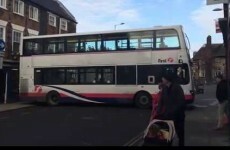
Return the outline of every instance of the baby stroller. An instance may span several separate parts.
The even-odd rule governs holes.
[[[144,138],[143,136],[144,140],[143,146],[172,146],[172,143],[174,138],[176,134],[175,131],[174,122],[170,120],[152,120],[149,124],[146,130],[145,129]]]

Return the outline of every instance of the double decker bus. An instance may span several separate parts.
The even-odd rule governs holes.
[[[138,107],[143,108],[149,108],[152,102],[159,91],[158,85],[161,81],[162,74],[170,73],[176,76],[176,82],[180,84],[184,90],[186,102],[191,104],[194,100],[194,94],[191,73],[189,50],[186,45],[186,38],[181,25],[167,26],[141,29],[123,30],[110,31],[86,33],[81,33],[24,37],[20,60],[20,96],[22,100],[33,100],[46,102],[50,105],[57,105],[63,102],[73,102],[103,104],[134,104]]]

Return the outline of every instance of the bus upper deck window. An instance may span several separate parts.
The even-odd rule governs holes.
[[[179,37],[177,31],[172,29],[168,29],[166,30],[160,30],[156,31],[156,39],[157,43],[156,44],[156,48],[160,48],[161,49],[163,48],[168,49],[172,49],[179,48],[180,46]]]

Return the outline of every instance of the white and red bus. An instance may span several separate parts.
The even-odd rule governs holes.
[[[23,47],[21,51],[20,64],[20,96],[22,100],[31,100],[44,101],[51,105],[57,105],[63,102],[75,101],[80,102],[104,104],[110,103],[115,104],[125,104],[132,103],[141,108],[147,108],[151,106],[152,99],[154,100],[155,96],[158,92],[158,85],[161,81],[162,74],[169,72],[175,74],[178,83],[183,87],[187,103],[193,102],[194,98],[194,94],[191,73],[189,51],[186,45],[186,39],[181,25],[177,26],[170,26],[131,30],[123,30],[87,33],[82,33],[25,37],[23,39]]]

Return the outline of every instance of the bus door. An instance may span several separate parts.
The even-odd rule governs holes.
[[[26,58],[24,57],[21,62],[20,65],[20,88],[19,86],[20,90],[20,93],[27,93],[29,92],[29,88],[31,88],[34,77],[34,71],[32,58],[34,57],[26,57]]]

